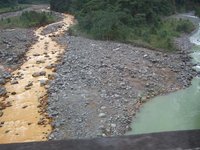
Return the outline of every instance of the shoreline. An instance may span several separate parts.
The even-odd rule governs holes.
[[[97,41],[80,37],[74,37],[66,35],[56,40],[63,45],[69,45],[65,52],[62,62],[57,67],[57,75],[55,80],[51,82],[49,93],[49,101],[50,105],[48,113],[53,116],[54,120],[52,124],[55,128],[55,129],[48,139],[53,140],[83,138],[88,138],[102,136],[117,136],[124,135],[128,130],[129,132],[133,116],[136,114],[143,104],[155,96],[167,94],[182,89],[187,88],[191,83],[192,78],[197,75],[196,71],[191,69],[193,65],[188,54],[189,53],[188,49],[186,50],[184,45],[183,50],[178,51],[175,53],[165,53],[151,50],[139,47],[135,47],[127,44],[105,41]],[[129,82],[132,80],[131,77],[127,80],[122,75],[122,79],[114,79],[122,73],[114,75],[109,81],[113,88],[125,86],[125,89],[136,88],[131,91],[134,92],[138,90],[134,85],[142,86],[138,82],[148,81],[142,87],[142,93],[134,95],[134,97],[124,101],[125,96],[122,91],[115,94],[111,94],[109,101],[113,101],[111,106],[107,105],[105,100],[108,97],[101,97],[102,93],[106,95],[110,92],[116,93],[109,88],[110,84],[102,84],[103,78],[92,88],[95,96],[98,100],[94,100],[92,94],[84,93],[91,90],[91,87],[84,84],[84,80],[88,78],[88,69],[84,70],[85,67],[89,69],[94,78],[101,78],[98,74],[94,74],[100,70],[97,66],[102,65],[98,63],[103,57],[102,64],[109,77],[116,72],[111,70],[115,67],[115,61],[109,51],[117,49],[116,53],[126,53],[126,55],[122,57],[115,56],[119,59],[128,57],[127,52],[134,57],[138,56],[141,62],[133,62],[138,59],[133,59],[132,62],[138,64],[147,61],[149,64],[149,69],[160,70],[154,76],[160,80],[165,74],[169,74],[167,82],[172,82],[161,88],[161,91],[159,92],[151,87],[152,85],[151,79],[140,77],[140,75],[135,75],[132,87]],[[127,70],[138,72],[145,75],[149,72],[144,73],[140,70],[130,66],[126,66],[127,61],[122,68],[122,70]],[[85,65],[90,57],[94,57],[93,65],[89,64]],[[160,81],[162,85],[158,84],[158,81],[155,80],[156,85],[153,87],[165,85],[166,82]],[[127,81],[118,84],[119,85],[114,85],[117,80],[125,80]],[[98,54],[101,59],[95,56],[98,50],[105,54],[104,55]],[[83,79],[78,79],[82,72],[85,74]],[[77,81],[78,86],[69,80]],[[161,72],[163,67],[166,68],[165,73]],[[124,121],[117,121],[121,118],[124,118]],[[108,93],[101,92],[105,89]],[[84,53],[92,56],[87,57]],[[57,91],[59,96],[54,95]],[[80,97],[84,102],[78,100]],[[86,96],[81,98],[81,94]],[[75,58],[74,62],[70,59]],[[90,128],[89,130],[87,127],[87,123]],[[147,65],[141,65],[142,68]],[[74,99],[74,94],[76,95],[76,99]],[[86,107],[95,107],[90,109]],[[188,40],[188,38],[184,38],[184,40]],[[131,54],[132,52],[136,52],[135,54]],[[70,67],[66,67],[67,63]],[[86,115],[82,112],[86,111]],[[177,62],[180,65],[176,65]],[[98,93],[98,87],[100,91]],[[91,112],[88,115],[87,112]],[[79,68],[80,71],[76,70]],[[113,102],[118,101],[118,103]]]

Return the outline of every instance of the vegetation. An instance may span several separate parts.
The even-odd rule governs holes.
[[[7,7],[14,6],[18,3],[17,0],[0,0],[0,8]]]
[[[45,4],[50,2],[50,0],[18,0],[18,3],[25,4]]]
[[[200,1],[198,0],[189,0],[191,1],[183,0],[80,0],[51,0],[51,9],[58,11],[65,12],[69,12],[74,14],[78,20],[79,24],[70,31],[74,32],[77,31],[82,34],[89,36],[96,39],[109,40],[116,40],[124,42],[141,43],[158,48],[173,50],[172,39],[182,33],[187,33],[192,31],[195,27],[190,22],[182,20],[173,20],[175,19],[166,20],[166,16],[172,15],[177,11],[183,9],[190,9],[195,8],[199,5]]]
[[[19,4],[17,5],[4,7],[0,7],[0,14],[9,12],[13,12],[17,11],[22,10],[28,7],[28,5],[23,4]]]
[[[41,13],[33,11],[29,11],[31,12],[26,12],[22,13],[22,15],[20,16],[6,19],[2,19],[0,22],[0,27],[3,28],[20,27],[22,28],[26,27],[24,28],[31,27],[35,27],[42,26],[48,24],[52,22],[54,22],[55,19],[53,15],[50,13],[43,12]]]

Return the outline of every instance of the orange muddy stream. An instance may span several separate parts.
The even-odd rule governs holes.
[[[7,98],[3,97],[0,99],[0,103],[5,105],[7,107],[3,111],[3,115],[0,119],[1,126],[0,127],[0,143],[17,143],[21,142],[42,141],[46,141],[48,136],[52,129],[50,125],[50,119],[48,118],[48,114],[44,111],[46,106],[47,95],[47,91],[48,85],[45,86],[46,83],[51,77],[55,70],[49,65],[56,64],[59,58],[64,51],[64,47],[61,46],[51,39],[51,35],[58,35],[63,34],[74,21],[73,16],[69,15],[64,15],[64,19],[58,23],[64,24],[55,32],[45,36],[40,33],[48,26],[39,28],[35,31],[35,35],[38,36],[38,41],[33,45],[30,48],[26,55],[27,61],[18,69],[12,73],[12,80],[5,85],[8,93]],[[17,82],[13,84],[13,81],[17,81]]]

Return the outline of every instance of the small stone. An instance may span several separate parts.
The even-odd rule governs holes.
[[[3,76],[5,79],[9,79],[13,76],[9,73],[7,72],[3,74]]]
[[[13,80],[12,82],[11,80],[11,85],[18,84],[18,81],[17,80]]]
[[[54,68],[53,67],[52,72],[56,72],[57,70],[58,69]]]
[[[49,80],[53,80],[55,77],[55,75],[53,74],[48,74],[48,78]]]
[[[16,92],[12,92],[11,95],[16,95]]]
[[[113,128],[116,128],[116,124],[111,124],[112,129]]]
[[[49,89],[51,87],[48,85],[43,86],[46,88],[44,89]]]
[[[7,131],[5,131],[6,134],[10,132],[8,129]]]
[[[0,110],[6,109],[4,107],[0,105]]]
[[[25,87],[25,90],[30,90],[32,88],[30,87]]]
[[[42,119],[41,118],[38,122],[38,125],[43,125],[44,124],[44,120]]]
[[[39,77],[40,76],[40,72],[36,72],[31,75],[34,77]]]
[[[6,89],[4,87],[0,87],[0,96],[5,96],[7,93]]]
[[[6,83],[5,79],[1,78],[0,79],[0,85],[4,85]]]
[[[11,107],[12,106],[11,102],[7,102],[5,105],[5,107]]]
[[[46,76],[46,72],[44,71],[40,71],[42,72],[36,72],[32,74],[33,77]]]
[[[102,126],[99,126],[99,129],[104,131],[106,129],[104,125],[100,125]]]
[[[36,64],[46,63],[45,62],[44,60],[39,60],[35,62],[37,63]]]
[[[33,86],[33,82],[29,81],[29,83],[25,86],[28,87]]]
[[[51,56],[48,55],[43,56],[47,58]]]
[[[46,72],[45,71],[41,71],[43,72],[40,72],[40,76],[46,76]]]
[[[40,86],[45,86],[47,84],[47,80],[40,80]]]
[[[99,116],[101,118],[105,118],[106,116],[106,114],[104,113],[100,113]]]
[[[101,109],[102,110],[106,109],[106,106],[102,106]]]
[[[26,104],[25,106],[21,107],[24,109],[28,107]]]
[[[49,65],[44,68],[48,69],[52,69],[54,67],[51,65]]]
[[[4,116],[3,115],[3,111],[0,110],[0,117]]]

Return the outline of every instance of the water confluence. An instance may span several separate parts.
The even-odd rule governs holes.
[[[169,131],[190,130],[196,129],[200,129],[200,77],[195,77],[192,81],[192,85],[186,89],[181,90],[164,96],[159,96],[151,100],[145,104],[138,113],[134,119],[134,121],[132,124],[132,130],[129,134],[137,134],[152,133]],[[198,31],[190,37],[190,41],[195,45],[192,50],[193,50],[191,54],[194,64],[198,64],[194,68],[200,71],[200,26]]]
[[[52,39],[52,35],[56,36],[64,33],[73,22],[74,18],[70,15],[63,15],[63,20],[59,22],[62,26],[52,33],[45,35],[42,34],[42,31],[48,27],[49,25],[40,28],[35,31],[35,35],[38,37],[38,41],[30,47],[29,51],[26,53],[26,57],[27,61],[24,62],[21,67],[12,73],[12,80],[5,85],[5,87],[8,93],[7,96],[0,99],[0,103],[7,108],[3,110],[3,114],[0,120],[0,143],[17,143],[21,142],[42,141],[46,141],[48,136],[52,130],[52,128],[50,125],[50,120],[47,113],[45,112],[45,108],[47,104],[47,86],[45,86],[51,78],[55,71],[53,67],[57,62],[64,51],[65,48],[57,43]]]

